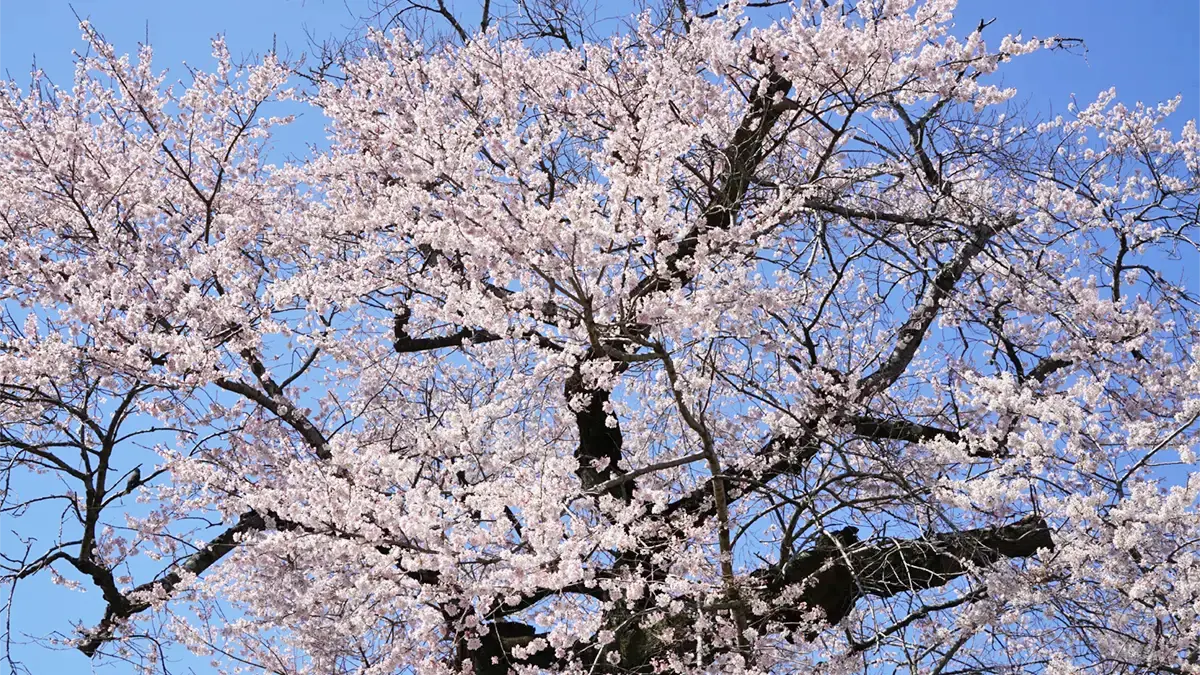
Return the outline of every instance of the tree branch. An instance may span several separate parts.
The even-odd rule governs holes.
[[[104,617],[98,626],[89,632],[85,640],[77,648],[89,657],[94,656],[103,643],[111,639],[114,633],[125,620],[149,608],[151,603],[141,600],[130,600],[128,596],[144,594],[168,594],[176,587],[182,578],[182,572],[200,575],[238,546],[243,536],[249,532],[263,529],[265,525],[261,516],[252,511],[242,515],[237,523],[212,539],[208,544],[181,562],[170,572],[159,579],[139,585],[130,594],[122,594],[111,581],[111,574],[107,575],[110,583],[100,585],[107,603]]]
[[[1000,224],[981,224],[975,227],[972,236],[938,272],[924,297],[898,331],[898,339],[892,352],[876,371],[860,379],[858,383],[861,399],[868,399],[887,389],[900,377],[911,362],[943,304],[975,258],[980,254],[993,236],[1004,229],[1016,225],[1016,217],[1010,217]]]
[[[1050,528],[1041,517],[1031,516],[1008,525],[929,535],[923,538],[910,540],[887,538],[858,542],[856,528],[846,528],[809,550],[794,556],[783,564],[755,573],[766,596],[775,596],[794,584],[804,584],[796,607],[766,613],[758,617],[762,621],[777,621],[786,625],[807,626],[805,616],[811,608],[820,608],[827,623],[836,624],[848,615],[857,600],[867,596],[886,598],[905,592],[915,592],[943,586],[964,575],[973,567],[983,567],[1004,559],[1032,557],[1039,549],[1054,549]]]

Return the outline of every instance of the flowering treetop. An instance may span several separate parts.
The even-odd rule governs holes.
[[[10,584],[40,573],[97,591],[107,607],[102,617],[82,617],[72,644],[159,668],[157,644],[174,642],[217,656],[223,673],[779,672],[1200,672],[1200,525],[1194,448],[1200,399],[1195,289],[1179,282],[1179,256],[1196,256],[1200,136],[1190,121],[1176,137],[1163,127],[1179,100],[1154,107],[1120,105],[1112,91],[1062,117],[1040,121],[1012,114],[1011,92],[986,78],[1007,61],[1057,42],[952,34],[954,2],[796,3],[786,17],[758,26],[737,2],[710,14],[645,14],[609,40],[554,44],[509,38],[494,25],[449,47],[384,33],[310,89],[274,56],[239,69],[218,40],[215,70],[175,84],[151,68],[148,47],[134,60],[117,55],[91,28],[72,88],[8,86],[0,100],[0,443],[13,481],[2,506],[14,516],[47,500],[62,508],[61,535],[4,562]],[[298,100],[327,116],[329,144],[302,161],[267,163],[275,103]],[[60,492],[28,495],[19,488],[25,471],[54,473]],[[139,448],[149,447],[158,463],[128,480]],[[135,494],[152,509],[124,510]]]

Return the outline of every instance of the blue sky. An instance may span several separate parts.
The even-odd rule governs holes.
[[[1026,37],[1059,35],[1084,39],[1087,50],[1076,53],[1042,53],[1017,60],[1004,69],[1004,83],[1017,88],[1033,113],[1064,112],[1073,94],[1086,102],[1111,85],[1117,87],[1120,100],[1158,102],[1181,93],[1184,101],[1172,127],[1177,128],[1188,118],[1200,117],[1200,4],[1194,0],[962,0],[959,15],[964,31],[983,18],[997,18],[990,35],[1022,31]],[[24,85],[34,61],[60,85],[69,85],[72,74],[72,49],[81,47],[75,14],[88,19],[122,52],[133,51],[148,37],[155,50],[156,65],[182,75],[181,61],[203,68],[209,64],[209,38],[223,32],[234,56],[249,56],[277,46],[280,53],[297,55],[307,49],[309,32],[320,38],[345,35],[366,5],[364,0],[221,0],[190,2],[159,0],[0,0],[0,72]],[[68,628],[68,618],[93,623],[101,611],[97,597],[66,592],[35,580],[18,593],[19,610],[14,616],[14,631],[41,632]],[[68,674],[93,672],[90,662],[74,650],[53,651],[29,645],[15,645],[14,652],[34,674]],[[280,151],[303,153],[302,136],[290,135],[279,140]],[[203,659],[180,664],[173,672],[211,673]],[[604,15],[620,14],[628,3],[604,3]],[[95,672],[132,673],[132,668],[117,663]],[[12,543],[11,524],[0,524],[6,550]],[[316,119],[297,127],[305,133],[319,133]],[[21,525],[28,534],[29,522]]]

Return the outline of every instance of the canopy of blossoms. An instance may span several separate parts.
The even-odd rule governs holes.
[[[1200,351],[1195,275],[1200,159],[1196,125],[1164,129],[1177,103],[1127,107],[1111,92],[1049,120],[1014,114],[1012,91],[989,84],[1003,64],[1055,41],[953,36],[954,2],[929,2],[799,3],[774,23],[751,23],[738,5],[659,22],[649,13],[609,39],[549,48],[487,30],[453,47],[380,33],[335,76],[308,87],[274,55],[240,68],[217,40],[215,69],[174,81],[151,66],[150,51],[121,57],[93,31],[71,87],[7,85],[0,99],[0,425],[6,517],[49,504],[63,524],[3,563],[6,583],[47,575],[103,597],[103,615],[74,616],[73,647],[159,669],[163,643],[211,655],[222,673],[773,673],[1200,672],[1200,477],[1194,453],[1200,428]],[[274,164],[266,159],[283,102],[327,118],[328,142],[302,159]]]

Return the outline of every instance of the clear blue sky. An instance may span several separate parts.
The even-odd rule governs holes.
[[[991,35],[1022,31],[1026,37],[1060,35],[1085,39],[1085,54],[1043,53],[1019,59],[1005,69],[1004,81],[1018,90],[1033,112],[1064,111],[1073,93],[1085,101],[1111,86],[1117,87],[1120,100],[1158,102],[1182,93],[1183,105],[1172,127],[1179,128],[1185,119],[1200,117],[1200,1],[1187,0],[961,0],[959,17],[964,30],[983,18],[996,18]],[[308,48],[308,32],[320,38],[345,35],[356,13],[366,9],[364,0],[208,0],[202,3],[173,0],[74,0],[74,12],[89,20],[122,52],[133,51],[148,37],[155,50],[155,65],[182,74],[181,61],[204,68],[209,64],[209,38],[223,32],[234,56],[261,53],[276,44],[280,52],[298,54]],[[82,46],[72,6],[64,0],[0,0],[0,71],[24,85],[34,61],[60,85],[69,85],[72,74],[71,50]],[[69,629],[68,620],[82,619],[90,624],[100,617],[98,597],[68,592],[35,579],[18,594],[13,631],[37,633]],[[14,645],[14,652],[34,675],[70,675],[93,672],[90,662],[73,650],[52,651],[31,645]],[[172,673],[211,673],[204,659],[179,662]],[[301,135],[280,139],[281,151],[303,152]],[[0,524],[0,535],[7,550],[13,543],[10,524]],[[605,15],[620,14],[625,2],[603,2]],[[95,671],[118,674],[133,673],[132,668],[119,664]],[[306,133],[320,132],[317,119],[298,127]],[[21,525],[28,535],[29,522]]]

